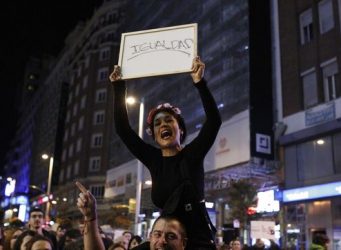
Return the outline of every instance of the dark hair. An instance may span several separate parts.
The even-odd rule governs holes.
[[[186,228],[183,222],[178,218],[174,216],[170,215],[162,215],[158,217],[153,224],[151,232],[153,232],[155,226],[158,221],[162,219],[168,222],[175,220],[175,221],[179,222],[181,231],[180,230],[180,234],[184,240],[185,239],[187,238],[187,233]]]
[[[41,212],[44,216],[44,211],[39,207],[33,207],[32,209],[31,207],[29,214],[31,218],[31,213],[34,212]]]
[[[27,236],[31,236],[33,237],[38,234],[35,231],[31,230],[25,230],[27,231],[23,231],[23,232],[17,239],[14,245],[13,249],[16,250],[20,250],[20,248],[24,238]]]
[[[313,235],[313,240],[311,241],[315,244],[319,245],[324,246],[328,243],[329,243],[329,239],[326,234],[321,233],[317,233]]]
[[[166,112],[170,114],[177,120],[179,127],[182,131],[181,135],[180,136],[180,143],[184,142],[186,138],[187,132],[184,120],[182,116],[181,115],[181,110],[177,107],[173,106],[168,103],[163,103],[165,104],[161,104],[154,108],[150,110],[150,111],[147,118],[147,133],[150,134],[155,140],[154,129],[154,119],[157,114],[161,112]]]
[[[49,243],[52,249],[53,247],[53,245],[50,239],[44,236],[37,234],[34,236],[33,236],[31,240],[27,242],[26,246],[26,250],[31,250],[34,243],[38,241],[45,241]]]
[[[65,232],[65,237],[70,237],[68,238],[76,239],[82,237],[82,235],[79,229],[70,229]]]
[[[138,235],[134,235],[130,240],[128,244],[127,250],[129,250],[134,239],[135,240],[138,242],[139,245],[142,241],[142,238]]]

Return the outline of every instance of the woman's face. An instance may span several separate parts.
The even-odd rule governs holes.
[[[129,249],[131,249],[139,245],[139,244],[136,239],[133,239],[129,247]]]
[[[181,131],[179,127],[179,125],[175,117],[171,114],[167,112],[161,112],[157,114],[156,114],[154,118],[153,125],[154,125],[153,130],[156,143],[160,146],[161,149],[166,148],[170,148],[180,146],[180,137]]]

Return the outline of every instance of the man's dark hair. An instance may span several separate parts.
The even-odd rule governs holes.
[[[179,222],[181,231],[180,230],[180,235],[181,235],[183,239],[185,239],[187,238],[187,234],[185,226],[180,219],[175,216],[169,215],[162,215],[158,217],[153,224],[151,232],[153,232],[154,228],[154,227],[158,221],[162,219],[166,221],[166,222],[175,221]]]
[[[34,212],[41,212],[44,216],[44,211],[39,207],[33,207],[32,209],[31,207],[29,214],[31,218],[31,213]]]

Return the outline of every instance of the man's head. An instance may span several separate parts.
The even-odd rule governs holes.
[[[44,213],[41,208],[37,207],[35,207],[30,210],[29,225],[30,229],[33,230],[37,231],[39,229],[43,226],[44,218]]]
[[[187,240],[187,236],[186,231],[184,226],[178,219],[174,217],[164,216],[160,216],[155,222],[152,228],[150,235],[150,249],[153,250],[159,249],[162,250],[181,250],[185,249],[186,244]]]

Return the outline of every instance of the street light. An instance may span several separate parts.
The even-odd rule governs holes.
[[[138,229],[139,216],[140,212],[141,204],[142,181],[142,174],[143,168],[142,164],[138,159],[137,166],[137,176],[136,197],[135,218],[135,233],[137,233]],[[143,139],[143,131],[144,111],[144,101],[143,97],[140,101],[139,110],[139,119],[138,134],[141,139]],[[136,103],[136,99],[132,97],[127,97],[126,102],[131,105],[135,103]]]
[[[49,211],[50,213],[50,203],[51,185],[52,180],[53,164],[53,157],[46,154],[44,154],[40,157],[45,160],[49,159],[49,167],[48,180],[47,193],[48,201],[46,206],[45,217],[46,221],[49,222],[50,220]]]

